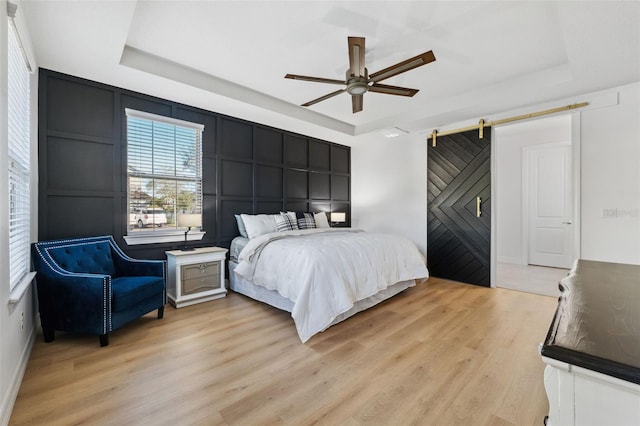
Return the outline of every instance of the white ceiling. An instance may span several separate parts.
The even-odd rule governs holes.
[[[415,132],[494,113],[640,81],[640,1],[492,1],[488,2],[430,1],[252,1],[46,1],[22,0],[21,4],[38,66],[241,117],[249,115],[257,122],[262,117],[273,126],[288,120],[349,135],[361,135],[395,126]],[[366,66],[371,73],[431,49],[438,60],[382,82],[421,90],[414,98],[368,93],[364,94],[364,111],[352,114],[350,97],[345,93],[307,108],[298,105],[340,88],[333,85],[283,79],[286,72],[343,80],[348,65],[347,36],[366,37]]]

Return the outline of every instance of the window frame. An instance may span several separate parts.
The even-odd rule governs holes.
[[[32,69],[15,23],[15,5],[13,11],[8,7],[7,24],[7,159],[6,179],[7,189],[8,263],[9,304],[17,303],[29,287],[36,273],[31,270],[30,259],[30,248],[32,228],[32,191],[33,187],[32,176],[33,169],[32,130],[31,112],[32,108]]]
[[[124,238],[128,245],[175,242],[184,241],[185,235],[184,229],[176,226],[166,229],[152,229],[148,231],[139,231],[131,232],[130,217],[132,213],[131,206],[129,147],[129,118],[140,119],[167,125],[185,128],[198,132],[198,139],[196,144],[200,151],[196,153],[196,170],[200,173],[194,178],[175,177],[175,179],[161,174],[147,174],[146,178],[190,182],[196,182],[196,195],[200,199],[195,203],[200,205],[201,214],[203,211],[203,192],[202,188],[203,180],[202,160],[203,156],[202,135],[205,126],[202,124],[154,114],[125,107],[125,148],[125,174],[127,198],[124,227]],[[201,240],[207,232],[201,230],[193,230],[187,234],[188,241]],[[137,178],[141,178],[138,173]]]

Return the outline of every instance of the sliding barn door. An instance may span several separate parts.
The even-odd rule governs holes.
[[[490,128],[484,128],[484,137],[480,140],[478,130],[470,131],[447,136],[437,137],[435,148],[429,139],[428,152],[428,222],[427,263],[431,276],[449,279],[477,285],[490,286],[490,225],[491,221]]]

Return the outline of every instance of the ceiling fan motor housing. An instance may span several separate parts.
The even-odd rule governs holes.
[[[365,76],[356,76],[350,74],[349,70],[346,71],[346,91],[351,95],[361,95],[368,91],[369,88],[368,83],[368,71],[365,67]]]

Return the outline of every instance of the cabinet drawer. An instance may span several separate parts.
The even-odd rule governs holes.
[[[205,277],[209,277],[220,274],[220,262],[205,262],[196,264],[184,265],[181,268],[181,276],[183,281]]]
[[[210,275],[186,280],[182,280],[181,287],[182,285],[181,292],[184,295],[188,295],[221,288],[220,275]]]

